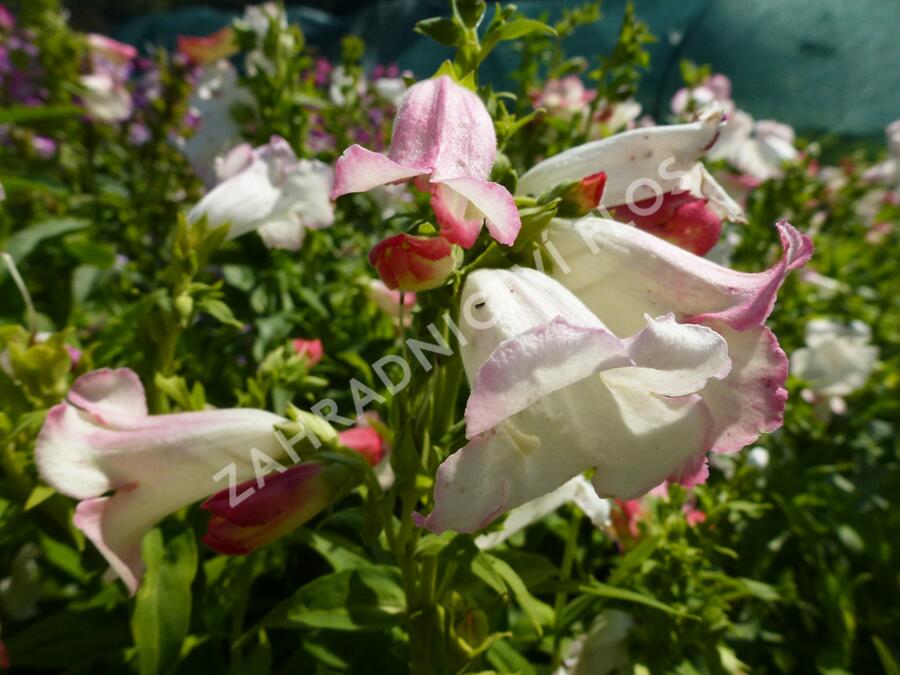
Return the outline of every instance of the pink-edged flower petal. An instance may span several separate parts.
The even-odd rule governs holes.
[[[475,233],[476,238],[482,221],[485,223],[492,237],[501,244],[508,245],[513,244],[521,228],[521,220],[512,195],[500,184],[486,181],[473,177],[458,177],[442,180],[440,184],[444,189],[449,189],[466,200],[465,218],[468,223],[472,219],[479,224]],[[468,232],[459,236],[470,245],[475,242]],[[445,237],[454,242],[466,247],[464,241],[456,241],[445,232]],[[439,223],[443,224],[440,213],[435,209]],[[455,232],[451,230],[450,234],[454,236]]]
[[[566,221],[553,221],[550,238],[570,272],[559,269],[553,275],[579,297],[616,335],[628,335],[642,328],[645,313],[656,317],[673,311],[678,320],[700,323],[718,319],[738,330],[761,325],[770,313],[778,290],[788,272],[805,264],[812,254],[812,241],[783,220],[777,224],[784,252],[781,260],[768,270],[758,273],[747,273],[734,271],[697,256],[641,230],[613,221],[596,218],[585,218],[573,224]]]
[[[733,453],[756,441],[762,433],[774,431],[782,425],[784,408],[788,393],[784,386],[788,372],[788,361],[774,334],[767,327],[753,327],[740,332],[722,323],[713,321],[708,324],[726,339],[733,366],[730,374],[721,381],[710,380],[701,393],[710,408],[715,423],[713,451],[719,453]]]
[[[599,494],[633,498],[650,490],[705,445],[711,423],[703,402],[696,396],[676,398],[659,397],[637,387],[607,386],[601,377],[595,375],[549,395],[474,440],[448,458],[437,471],[434,510],[427,518],[418,517],[419,524],[435,532],[450,530],[473,533],[504,512],[553,491],[583,471],[596,467],[593,483]]]
[[[330,193],[332,199],[351,193],[368,191],[376,187],[408,179],[428,173],[428,168],[419,166],[404,166],[381,154],[370,151],[358,145],[353,145],[345,150],[335,164],[335,181]]]
[[[114,424],[117,418],[126,418],[143,417],[147,415],[146,397],[140,380],[134,371],[126,368],[118,369],[102,369],[90,372],[77,379],[70,389],[67,398],[72,404],[94,416],[101,424],[110,425]]]
[[[465,412],[467,438],[472,438],[489,430],[507,418],[527,408],[548,394],[563,388],[599,370],[631,364],[624,344],[607,330],[598,326],[587,327],[574,325],[562,318],[558,317],[548,323],[542,324],[520,335],[502,342],[478,371]]]

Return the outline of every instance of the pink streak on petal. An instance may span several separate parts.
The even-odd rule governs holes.
[[[466,219],[468,202],[465,198],[451,189],[439,183],[431,186],[431,206],[435,213],[436,219],[441,228],[441,235],[448,241],[459,245],[465,248],[471,248],[477,239],[483,223],[483,217],[478,217],[472,220]]]
[[[329,197],[333,199],[349,193],[365,192],[379,186],[411,178],[428,172],[428,168],[402,165],[381,154],[370,151],[357,144],[346,149],[335,165],[335,180]]]
[[[97,548],[127,587],[130,595],[134,595],[139,585],[144,569],[140,548],[141,540],[130,542],[125,546],[121,547],[112,542],[109,531],[109,516],[115,509],[112,503],[115,497],[100,497],[82,501],[77,505],[74,517],[74,523]],[[125,492],[121,487],[116,496]]]
[[[802,266],[811,258],[813,251],[812,239],[797,230],[783,219],[777,225],[784,253],[779,263],[764,272],[753,274],[740,273],[714,266],[718,271],[718,279],[710,278],[713,283],[720,284],[732,292],[739,301],[728,308],[720,311],[685,317],[688,322],[703,323],[713,320],[720,320],[738,331],[762,324],[772,311],[778,290],[789,272]],[[708,270],[697,270],[702,273]]]
[[[464,176],[442,180],[443,184],[449,187],[469,201],[474,207],[484,215],[488,230],[493,238],[501,244],[510,245],[514,243],[521,228],[521,220],[512,195],[500,184],[483,180],[473,177]]]
[[[476,375],[465,413],[467,439],[472,438],[492,428],[549,394],[564,388],[602,368],[613,368],[632,364],[623,343],[609,331],[602,328],[576,326],[558,316],[551,321],[501,343],[481,367]]]
[[[135,372],[127,368],[113,369],[104,368],[84,375],[77,379],[72,386],[67,398],[75,406],[90,413],[102,424],[109,424],[116,416],[135,417],[147,417],[147,407],[144,389],[139,378]]]

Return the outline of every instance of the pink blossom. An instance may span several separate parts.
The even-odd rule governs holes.
[[[366,192],[379,186],[415,178],[417,187],[431,193],[431,202],[443,236],[449,241],[467,248],[474,244],[484,222],[493,238],[507,246],[513,243],[522,224],[513,198],[502,185],[487,181],[496,155],[496,138],[491,117],[477,95],[445,76],[420,82],[408,90],[397,112],[391,146],[387,155],[375,153],[358,145],[349,147],[337,161],[332,199],[353,192]]]

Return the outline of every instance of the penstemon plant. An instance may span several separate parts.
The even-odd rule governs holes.
[[[0,375],[0,667],[151,672],[607,673],[796,671],[805,667],[896,670],[896,517],[897,458],[889,443],[896,421],[898,321],[881,307],[895,295],[889,252],[896,248],[898,129],[888,127],[888,158],[875,165],[861,152],[838,168],[821,165],[828,150],[738,108],[727,77],[686,61],[666,124],[643,117],[635,97],[653,36],[627,2],[614,48],[590,60],[566,56],[563,40],[601,20],[600,3],[584,3],[555,19],[525,17],[515,6],[451,0],[448,15],[420,21],[415,31],[455,51],[434,73],[412,73],[387,64],[369,70],[364,43],[345,36],[338,64],[317,55],[278,2],[248,7],[232,25],[210,36],[180,36],[175,54],[153,49],[147,57],[109,37],[71,32],[53,2],[42,0],[14,14],[1,5],[0,225],[3,246]],[[480,67],[501,45],[520,58],[511,93],[484,82]]]

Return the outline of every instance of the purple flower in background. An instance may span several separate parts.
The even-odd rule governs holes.
[[[31,140],[32,147],[39,158],[46,160],[52,158],[56,153],[56,142],[50,138],[42,136],[34,136]]]

